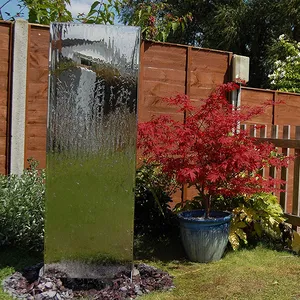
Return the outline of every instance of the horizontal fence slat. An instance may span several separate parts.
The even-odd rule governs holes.
[[[300,217],[298,216],[286,213],[283,215],[287,218],[287,222],[293,225],[294,226],[299,226],[300,228]]]
[[[265,138],[259,138],[261,137],[255,139],[259,141],[260,142],[268,142],[274,144],[275,147],[288,148],[300,148],[300,140],[296,140],[292,139],[291,140],[285,139]]]

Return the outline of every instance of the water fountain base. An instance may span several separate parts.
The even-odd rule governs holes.
[[[126,271],[121,272],[115,275],[113,279],[109,280],[91,279],[76,279],[68,277],[63,272],[52,270],[45,271],[43,275],[39,276],[41,268],[44,264],[37,264],[37,265],[24,269],[23,273],[17,272],[5,279],[2,284],[5,291],[16,299],[37,300],[59,300],[70,299],[91,298],[96,300],[118,299],[122,300],[129,299],[134,299],[141,295],[155,291],[165,291],[174,288],[172,277],[167,273],[148,265],[144,264],[136,265],[133,273]]]

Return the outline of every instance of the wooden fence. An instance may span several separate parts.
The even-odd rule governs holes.
[[[289,223],[293,225],[295,230],[298,225],[300,228],[300,215],[299,211],[300,207],[300,199],[299,195],[300,191],[300,126],[282,125],[284,126],[274,125],[269,126],[265,125],[259,125],[257,130],[256,125],[242,125],[243,129],[249,126],[250,136],[255,137],[260,142],[269,142],[278,148],[279,153],[289,156],[294,156],[294,160],[290,162],[288,168],[284,167],[278,170],[274,169],[273,167],[264,170],[264,174],[273,178],[284,180],[286,183],[281,185],[280,187],[283,191],[276,194],[285,213],[285,215]]]
[[[253,119],[252,122],[258,124],[264,124],[269,126],[274,125],[287,125],[295,126],[299,125],[300,115],[300,94],[290,93],[271,90],[252,88],[246,87],[242,87],[241,91],[240,100],[240,105],[255,106],[260,105],[267,101],[272,101],[276,102],[279,101],[285,104],[276,105],[272,107],[270,106],[265,112],[265,113]]]
[[[182,45],[145,41],[141,43],[140,58],[139,99],[138,108],[138,116],[139,122],[149,120],[153,115],[169,113],[179,120],[184,116],[160,101],[162,97],[175,95],[179,93],[189,95],[195,103],[208,96],[215,87],[231,80],[231,65],[232,53],[198,48]],[[47,111],[48,71],[49,37],[49,27],[32,24],[28,24],[28,48],[23,50],[27,52],[27,75],[25,79],[27,85],[26,102],[24,142],[25,146],[24,153],[24,166],[28,157],[33,157],[39,161],[42,168],[46,167],[46,133]],[[14,23],[6,22],[0,22],[0,48],[1,52],[0,67],[0,114],[1,118],[0,129],[0,173],[8,174],[10,170],[10,150],[12,146],[10,136],[11,117],[10,108],[12,104],[11,93],[11,78],[17,70],[13,70],[12,65],[14,52],[13,45],[13,35]]]
[[[9,135],[9,118],[10,114],[9,107],[10,109],[11,83],[11,77],[12,55],[13,28],[13,23],[0,23],[0,88],[0,173],[6,173],[7,170],[9,147],[8,139]]]

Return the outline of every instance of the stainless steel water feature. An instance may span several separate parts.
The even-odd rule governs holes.
[[[73,278],[109,278],[119,271],[125,269],[130,270],[133,259],[133,248],[134,190],[135,173],[137,89],[139,62],[140,30],[136,27],[57,23],[51,23],[49,99],[47,133],[47,189],[45,235],[45,269],[56,269]]]

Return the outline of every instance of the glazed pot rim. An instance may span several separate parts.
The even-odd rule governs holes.
[[[203,218],[204,214],[205,214],[205,210],[192,210],[188,211],[185,211],[177,214],[177,215],[180,220],[180,221],[187,222],[207,224],[212,223],[223,223],[228,222],[230,221],[232,217],[232,213],[231,213],[227,211],[211,211],[210,214],[210,218],[208,219]]]

